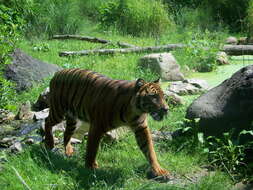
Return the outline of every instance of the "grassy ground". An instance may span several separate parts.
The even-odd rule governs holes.
[[[94,172],[84,168],[84,159],[86,140],[82,145],[76,146],[76,152],[75,156],[68,158],[59,153],[55,153],[47,152],[42,146],[38,145],[31,146],[22,153],[14,156],[7,156],[2,152],[0,155],[9,161],[0,166],[0,189],[7,190],[25,189],[24,182],[32,189],[130,189],[206,189],[231,189],[233,182],[227,173],[215,170],[194,184],[189,180],[196,173],[203,170],[202,167],[208,164],[206,156],[202,152],[190,139],[186,141],[181,140],[173,142],[160,142],[155,145],[159,160],[162,166],[188,183],[188,185],[184,187],[180,184],[173,185],[145,179],[148,166],[147,162],[137,146],[132,134],[129,134],[118,142],[111,144],[103,144],[100,149],[98,156],[98,161],[101,167]],[[32,41],[24,40],[18,45],[22,50],[39,59],[50,63],[54,63],[63,66],[64,68],[77,67],[92,69],[114,78],[132,80],[141,77],[147,80],[153,79],[154,75],[148,72],[144,72],[137,67],[138,60],[143,54],[116,55],[114,56],[93,56],[70,58],[62,58],[58,57],[58,52],[65,50],[76,50],[100,48],[104,45],[90,43],[81,41],[33,40]],[[115,41],[121,41],[130,43],[141,46],[179,42],[180,36],[174,39],[168,35],[161,38],[159,42],[153,38],[134,38],[130,36],[122,36],[112,32],[99,32],[87,30],[82,33],[85,35],[92,33],[93,36],[104,38]],[[155,129],[175,130],[180,127],[188,127],[183,124],[185,112],[187,107],[196,96],[192,96],[185,98],[185,105],[180,107],[171,109],[170,116],[161,122],[156,122],[150,119],[150,128]],[[207,78],[211,86],[217,85],[219,83],[240,67],[244,66],[244,64],[236,64],[232,67],[228,66],[222,67],[215,72],[208,74],[192,73],[189,77]],[[37,86],[30,91],[22,94],[18,96],[18,100],[23,102],[27,100],[34,101],[38,95],[48,83],[47,79],[44,84]],[[110,45],[111,48],[116,45]]]

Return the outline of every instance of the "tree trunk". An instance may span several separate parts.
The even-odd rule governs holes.
[[[142,47],[127,48],[115,49],[100,49],[92,50],[74,51],[69,51],[59,52],[59,56],[72,56],[74,55],[83,56],[96,54],[101,55],[110,55],[118,53],[124,54],[129,53],[147,53],[164,52],[174,50],[174,49],[186,47],[186,45],[182,44],[169,44],[167,45],[158,46]]]
[[[226,52],[229,55],[235,55],[233,56],[240,55],[253,55],[253,45],[224,45],[222,51]]]

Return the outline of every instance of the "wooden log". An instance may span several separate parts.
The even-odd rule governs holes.
[[[240,55],[253,55],[253,45],[224,45],[222,49],[222,51],[226,52],[229,55],[237,56]]]
[[[92,54],[103,55],[112,55],[118,53],[124,54],[131,53],[146,53],[167,52],[178,48],[182,48],[187,46],[183,44],[169,44],[167,45],[156,46],[142,47],[127,48],[111,49],[101,49],[91,50],[73,51],[67,51],[59,52],[59,56],[75,56],[73,55],[81,56],[94,55]]]
[[[87,36],[74,35],[70,35],[69,34],[65,35],[55,35],[50,39],[54,39],[63,40],[68,39],[81,40],[95,43],[99,43],[106,44],[113,43],[112,41],[99,38]],[[127,47],[129,48],[132,47],[138,47],[136,46],[128,43],[122,42],[117,42],[117,46],[118,44],[121,47],[125,47],[123,48]]]

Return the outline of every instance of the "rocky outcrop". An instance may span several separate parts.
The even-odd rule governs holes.
[[[36,59],[30,56],[18,49],[17,49],[11,54],[12,59],[12,63],[6,65],[5,72],[4,74],[6,78],[7,79],[15,83],[16,83],[16,90],[19,92],[26,90],[32,87],[34,83],[43,81],[46,77],[52,76],[55,72],[61,70],[62,68],[56,65],[46,63]]]
[[[191,119],[200,118],[200,130],[204,132],[207,135],[213,135],[218,136],[225,132],[231,130],[233,127],[237,133],[243,129],[247,129],[251,126],[253,110],[253,101],[252,97],[253,91],[253,65],[250,65],[243,68],[238,71],[232,75],[232,77],[226,80],[222,83],[216,87],[210,90],[198,98],[188,107],[187,111],[186,118]]]

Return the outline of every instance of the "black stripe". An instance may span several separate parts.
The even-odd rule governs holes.
[[[146,127],[139,128],[134,132],[135,134],[136,135],[146,129],[147,129],[147,125]]]
[[[143,151],[144,148],[147,147],[148,142],[146,140],[145,143],[141,145],[139,145],[139,148]]]

